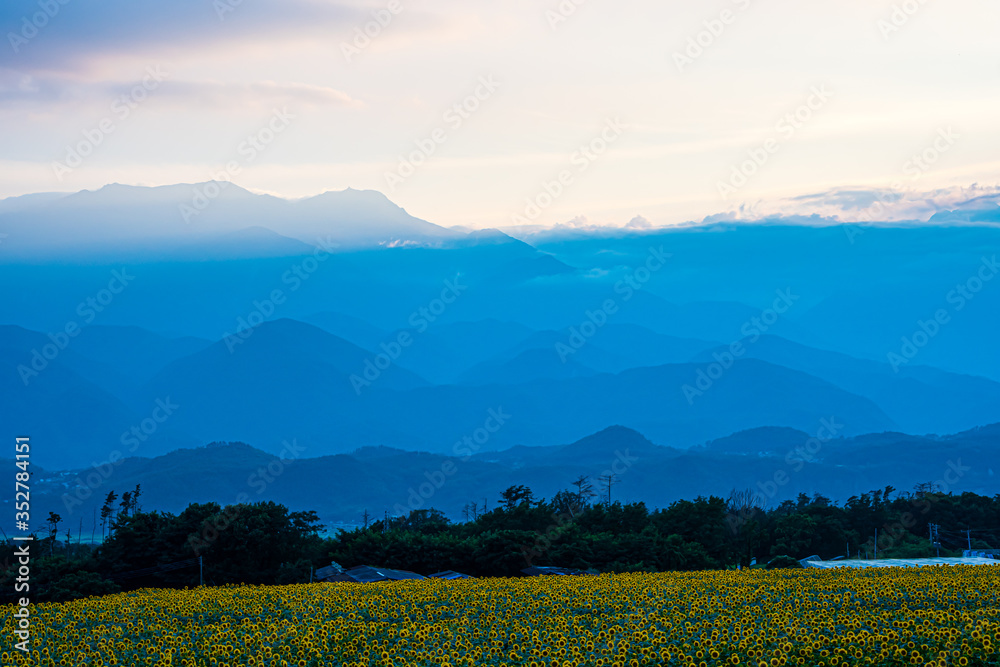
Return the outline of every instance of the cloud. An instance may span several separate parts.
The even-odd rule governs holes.
[[[60,76],[35,75],[22,71],[0,67],[0,104],[12,103],[51,104],[63,99],[74,99],[79,100],[86,88],[76,80]]]
[[[256,39],[263,43],[294,34],[299,37],[336,28],[346,29],[370,17],[360,8],[334,2],[315,0],[284,0],[280,3],[264,3],[245,0],[82,0],[53,0],[43,3],[50,10],[44,11],[37,0],[7,0],[0,4],[0,35],[5,43],[0,45],[0,64],[30,72],[51,71],[84,71],[97,57],[127,53],[173,50],[198,51],[213,43]]]
[[[30,75],[6,69],[0,68],[0,98],[7,96],[28,96],[36,94],[40,92],[40,88],[35,78]]]
[[[503,230],[531,244],[552,237],[580,234],[614,236],[624,233],[640,234],[666,228],[692,228],[721,229],[747,224],[779,224],[813,226],[854,223],[873,224],[931,223],[941,225],[972,224],[1000,224],[1000,186],[985,186],[975,183],[968,186],[957,186],[926,191],[897,191],[886,189],[855,187],[840,188],[774,200],[745,203],[734,209],[706,216],[702,220],[664,226],[656,225],[642,216],[636,216],[622,227],[592,223],[584,215],[550,227],[528,226]]]
[[[1000,198],[1000,186],[983,186],[975,183],[969,186],[955,186],[925,191],[918,190],[851,187],[839,188],[767,202],[758,202],[742,205],[738,210],[706,217],[702,222],[733,221],[758,221],[770,218],[794,219],[801,224],[839,222],[886,222],[927,221],[936,215],[956,210],[994,210]]]
[[[167,98],[180,98],[189,102],[195,99],[198,104],[217,107],[234,106],[238,107],[277,104],[284,102],[313,107],[335,106],[361,108],[364,104],[346,93],[330,87],[299,83],[283,83],[266,81],[244,84],[213,82],[178,81],[166,84],[163,88],[163,96]]]
[[[287,104],[302,107],[364,107],[363,102],[338,89],[306,83],[263,81],[245,83],[210,81],[172,80],[169,72],[156,67],[149,70],[157,72],[162,81],[156,84],[156,98],[166,102],[175,101],[189,107],[239,108]],[[112,100],[127,98],[141,85],[142,77],[132,81],[82,83],[77,78],[60,74],[46,74],[36,75],[0,68],[0,104],[13,104],[46,105],[50,111],[53,105],[75,105],[91,102],[107,105]]]
[[[805,205],[836,205],[846,210],[858,210],[868,208],[878,201],[882,201],[891,196],[891,191],[885,190],[862,190],[840,189],[826,192],[803,195],[791,198],[791,201],[801,202]]]

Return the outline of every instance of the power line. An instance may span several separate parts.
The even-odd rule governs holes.
[[[940,550],[941,544],[939,534],[940,525],[931,523],[932,524],[928,524],[930,541],[932,546],[936,547],[937,552],[937,556],[940,557]]]
[[[962,548],[972,551],[972,547],[971,536],[972,532],[996,534],[993,529],[973,529],[969,528],[960,530],[944,529],[938,524],[928,524],[931,543],[936,548],[939,556],[942,540],[953,547],[958,548]]]
[[[963,529],[957,530],[943,529],[943,531],[947,533],[960,534],[965,534],[969,532],[973,532],[998,533],[997,529]]]

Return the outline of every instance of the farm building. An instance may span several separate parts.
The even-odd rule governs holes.
[[[817,560],[810,560],[802,561],[803,566],[809,568],[828,569],[845,568],[866,569],[864,568],[917,567],[947,565],[951,566],[958,565],[1000,565],[1000,561],[991,558],[965,557],[941,557],[937,558],[889,559],[866,560],[846,559],[825,561]]]
[[[520,571],[527,576],[581,576],[591,574],[590,572],[569,568],[550,566],[531,566]]]
[[[333,563],[329,566],[316,570],[315,575],[319,581],[330,582],[346,582],[369,583],[415,579],[426,579],[421,575],[409,571],[384,568],[378,568],[370,566],[359,566],[346,570],[336,563]]]
[[[397,570],[386,568],[378,568],[370,566],[358,566],[345,571],[346,575],[361,583],[370,583],[388,581],[408,580],[415,579],[426,579],[421,575],[410,571],[402,570]]]
[[[333,561],[330,566],[317,569],[314,574],[316,580],[329,582],[342,581],[356,581],[346,575],[343,567]]]
[[[450,570],[444,571],[428,575],[428,578],[432,578],[449,580],[466,579],[474,578],[468,575]]]

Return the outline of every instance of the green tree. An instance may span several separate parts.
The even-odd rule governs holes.
[[[534,495],[531,489],[523,485],[512,485],[501,493],[501,505],[504,510],[510,511],[521,505],[526,505],[531,506],[534,502]]]
[[[49,527],[49,537],[50,555],[54,554],[54,547],[57,540],[58,530],[58,524],[62,521],[62,517],[57,513],[50,511],[47,518],[46,522]]]
[[[102,542],[105,537],[105,528],[110,525],[114,514],[113,505],[118,495],[112,490],[108,494],[102,507],[100,512],[102,532]]]

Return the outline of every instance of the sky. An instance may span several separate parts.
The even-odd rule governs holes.
[[[713,0],[699,3],[589,0],[380,0],[368,3],[315,0],[6,0],[0,9],[0,198],[34,192],[96,189],[108,183],[159,185],[227,178],[250,190],[297,198],[349,187],[380,190],[412,214],[445,226],[494,227],[567,224],[667,225],[713,217],[819,213],[848,219],[884,193],[909,204],[885,217],[913,216],[970,196],[995,193],[1000,182],[1000,87],[999,4],[992,0],[841,0],[835,4],[794,0]]]

